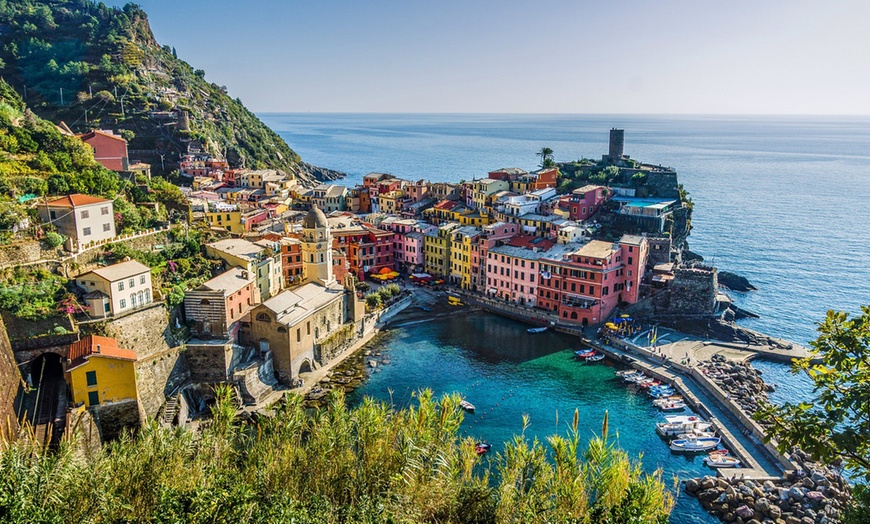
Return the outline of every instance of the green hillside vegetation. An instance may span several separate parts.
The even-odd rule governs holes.
[[[295,173],[299,158],[279,136],[257,119],[240,101],[229,96],[225,87],[205,81],[205,73],[178,59],[171,47],[158,45],[151,31],[145,12],[135,4],[128,4],[121,9],[88,0],[0,0],[0,67],[6,80],[25,97],[25,102],[38,114],[54,122],[64,121],[77,133],[93,128],[118,129],[130,142],[130,149],[140,151],[132,157],[143,159],[159,169],[162,153],[166,162],[177,160],[191,141],[200,141],[208,152],[227,158],[233,165],[254,168],[276,168]],[[185,124],[184,112],[189,116],[189,125]]]
[[[457,395],[434,399],[428,390],[417,395],[417,405],[399,411],[369,399],[356,408],[347,408],[341,394],[333,396],[328,407],[308,416],[298,395],[291,395],[273,417],[260,417],[256,423],[242,424],[235,417],[236,410],[229,388],[218,388],[212,419],[198,433],[185,428],[161,429],[152,421],[132,437],[125,437],[92,454],[80,453],[67,441],[55,455],[19,442],[0,452],[0,520],[11,522],[130,522],[373,523],[503,523],[666,524],[674,499],[658,473],[644,474],[638,464],[607,440],[606,417],[602,435],[582,447],[577,428],[577,413],[567,436],[552,436],[544,443],[518,436],[505,444],[504,453],[477,457],[472,438],[459,436],[462,413]]]

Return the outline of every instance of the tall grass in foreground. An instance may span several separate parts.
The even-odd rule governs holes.
[[[473,439],[458,437],[463,414],[456,395],[435,399],[430,391],[419,392],[416,405],[399,411],[369,399],[349,410],[342,395],[334,394],[327,408],[307,416],[299,396],[289,397],[272,418],[262,417],[257,424],[239,424],[235,417],[231,389],[220,388],[211,423],[201,431],[159,428],[153,423],[89,456],[77,451],[75,442],[65,441],[55,454],[20,443],[5,447],[0,455],[0,522],[157,522],[432,523],[534,523],[538,522],[619,523],[666,523],[674,502],[658,471],[650,476],[641,472],[639,465],[607,441],[607,417],[601,436],[593,439],[581,452],[576,413],[567,437],[553,436],[544,444],[518,436],[506,444],[504,453],[483,459],[475,454]],[[490,478],[490,467],[498,471],[497,482]]]

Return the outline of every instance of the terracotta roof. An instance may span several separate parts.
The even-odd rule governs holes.
[[[68,353],[69,363],[67,369],[68,371],[77,367],[87,362],[90,357],[96,355],[101,357],[132,361],[137,361],[136,353],[131,350],[119,348],[116,339],[102,336],[90,335],[70,345]]]
[[[72,194],[55,199],[47,202],[45,205],[55,207],[66,207],[71,208],[99,203],[110,202],[110,200],[83,194]]]
[[[435,208],[442,209],[450,210],[457,206],[458,204],[457,202],[448,200],[443,200],[434,206]]]
[[[92,138],[98,134],[110,138],[117,140],[122,141],[126,144],[126,139],[119,135],[114,134],[110,131],[100,130],[90,130],[92,131],[83,134],[77,135],[82,141]]]

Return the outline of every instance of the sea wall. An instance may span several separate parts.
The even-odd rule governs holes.
[[[0,442],[14,439],[18,431],[18,425],[14,407],[14,400],[21,382],[21,375],[13,354],[10,342],[7,336],[5,326],[0,318]]]

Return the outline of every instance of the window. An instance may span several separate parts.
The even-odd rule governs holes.
[[[306,324],[307,337],[311,335],[311,325],[309,320]]]
[[[130,299],[131,307],[135,308],[137,304],[137,295],[134,293],[130,295]]]
[[[103,230],[104,232],[108,232],[111,230],[111,226],[109,223],[105,223],[104,225],[103,223]]]
[[[120,302],[120,308],[122,309],[126,308],[126,299],[121,299]]]
[[[140,276],[140,284],[144,285],[145,283],[146,285],[146,279],[145,275],[141,275],[143,276]]]
[[[89,227],[85,227],[83,230],[83,236],[90,236],[91,234],[91,228]]]
[[[101,208],[101,215],[107,215],[109,214],[109,210],[108,206],[105,206]]]
[[[133,288],[135,285],[135,279],[131,278],[128,282],[130,288]]]
[[[98,405],[99,403],[99,395],[97,391],[90,391],[92,392],[88,392],[88,404],[91,405]]]
[[[256,319],[257,321],[266,322],[271,322],[271,317],[266,313],[261,313],[257,314]]]
[[[82,219],[86,219],[89,218],[89,211],[87,210],[82,210],[81,213],[81,217]]]
[[[297,329],[296,338],[297,342],[300,342],[301,340],[301,328],[299,328]]]
[[[633,258],[632,257],[628,257],[628,263],[630,266],[633,262]]]
[[[87,371],[86,374],[86,382],[88,387],[96,386],[97,384],[96,372],[94,371]]]
[[[124,289],[124,282],[122,281],[118,283],[118,289],[119,291],[123,291]]]
[[[52,210],[49,211],[50,218],[51,220],[55,220],[57,217],[56,215],[56,211]]]

